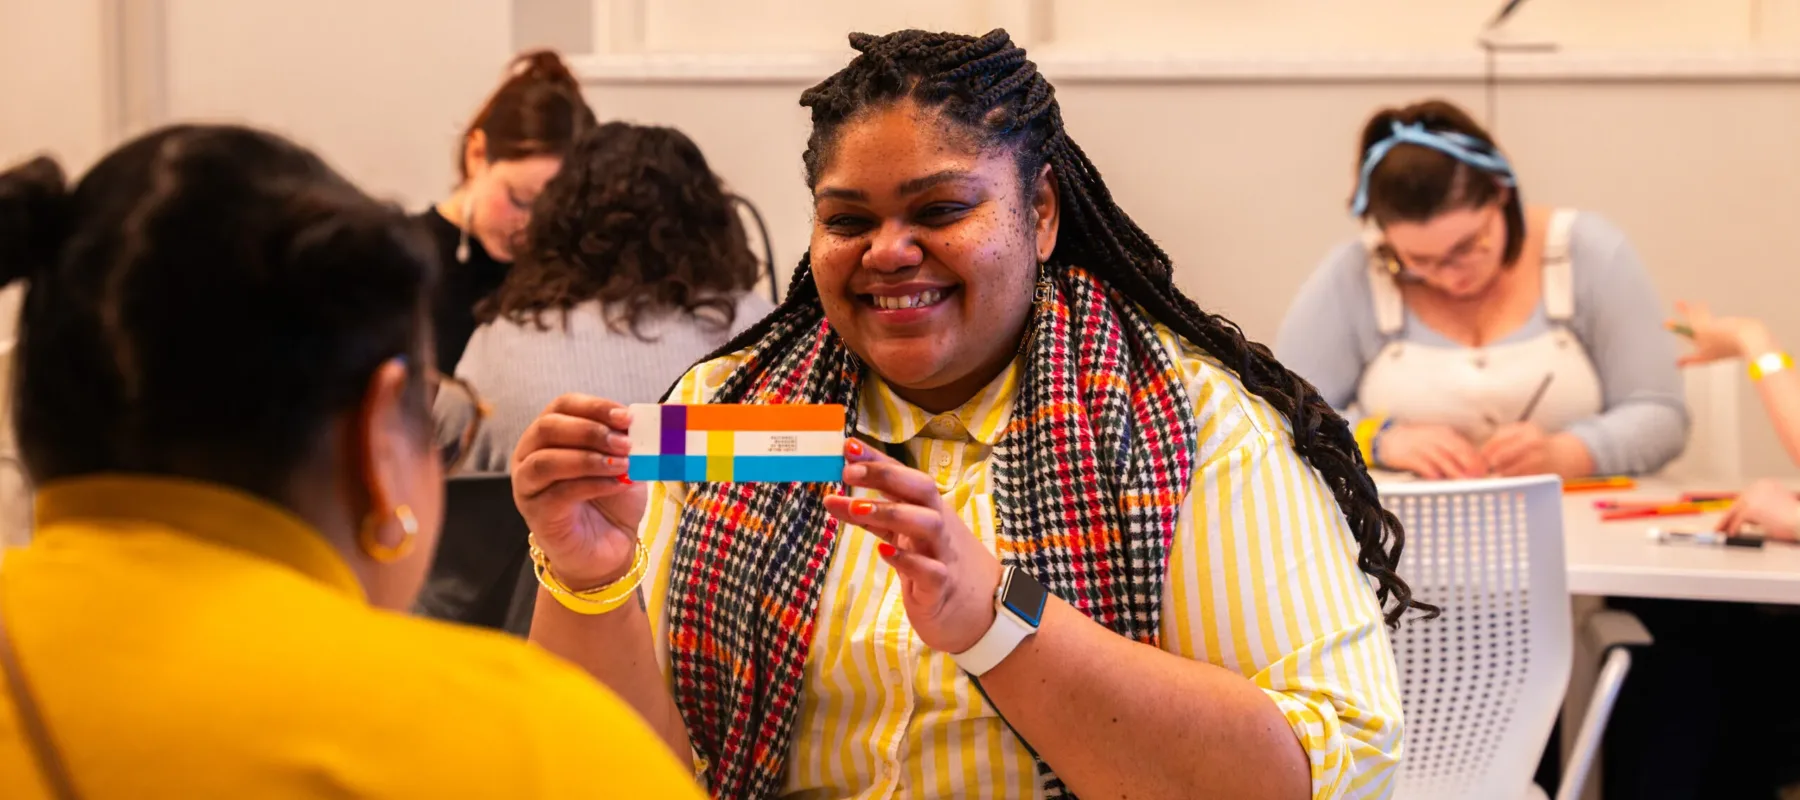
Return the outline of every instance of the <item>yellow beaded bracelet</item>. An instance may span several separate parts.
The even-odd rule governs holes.
[[[648,561],[648,550],[641,540],[637,543],[632,565],[626,574],[611,583],[591,589],[578,591],[567,586],[553,574],[546,555],[536,543],[534,533],[528,537],[529,551],[538,583],[569,610],[586,615],[601,615],[617,609],[634,597],[647,571]]]
[[[1768,352],[1750,361],[1748,369],[1750,379],[1754,382],[1760,381],[1767,376],[1786,370],[1794,369],[1794,363],[1792,357],[1784,352]]]
[[[1366,468],[1372,469],[1377,467],[1375,456],[1375,440],[1389,427],[1390,419],[1386,417],[1376,416],[1363,418],[1353,429],[1353,433],[1360,450]]]

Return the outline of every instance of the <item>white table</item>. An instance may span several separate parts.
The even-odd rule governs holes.
[[[1722,514],[1652,517],[1603,523],[1596,501],[1674,502],[1686,491],[1732,491],[1742,487],[1711,485],[1693,486],[1652,479],[1640,481],[1634,490],[1577,492],[1564,495],[1565,551],[1574,618],[1578,625],[1587,615],[1604,607],[1601,598],[1609,596],[1793,604],[1800,604],[1800,546],[1772,541],[1760,549],[1658,543],[1646,535],[1651,527],[1690,531],[1713,530]],[[1604,653],[1593,652],[1584,636],[1576,636],[1570,683],[1563,706],[1564,731],[1574,732],[1585,713]],[[1582,800],[1597,800],[1603,775],[1596,764]],[[1565,758],[1573,744],[1573,733],[1566,733],[1562,742]]]
[[[1800,604],[1800,546],[1770,541],[1763,549],[1664,544],[1650,540],[1646,533],[1651,526],[1692,531],[1713,529],[1721,514],[1657,517],[1603,523],[1594,505],[1597,500],[1673,501],[1685,491],[1732,491],[1740,486],[1683,486],[1651,480],[1641,481],[1635,490],[1569,493],[1564,498],[1565,543],[1570,594],[1791,604]]]

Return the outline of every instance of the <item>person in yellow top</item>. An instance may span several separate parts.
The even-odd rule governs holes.
[[[0,283],[30,279],[14,385],[19,449],[40,490],[33,541],[5,557],[0,590],[0,798],[212,798],[699,797],[693,776],[629,708],[578,668],[515,639],[405,616],[434,553],[442,509],[443,475],[427,409],[435,388],[427,310],[437,269],[428,241],[400,211],[374,202],[306,150],[271,134],[228,126],[176,126],[155,131],[113,150],[71,189],[53,160],[37,159],[0,175]]]
[[[682,378],[671,399],[688,403],[838,403],[849,411],[843,484],[629,483],[629,410],[603,398],[568,396],[555,401],[524,435],[514,455],[515,493],[543,568],[531,638],[583,665],[625,697],[669,740],[686,742],[715,798],[872,798],[905,797],[1364,798],[1391,794],[1402,749],[1399,686],[1385,629],[1414,603],[1394,569],[1401,544],[1397,522],[1381,509],[1349,428],[1303,381],[1174,288],[1169,258],[1113,201],[1098,172],[1065,130],[1052,88],[1002,30],[974,37],[909,31],[850,39],[860,56],[801,97],[814,122],[804,160],[816,210],[811,245],[779,310]],[[644,605],[607,600],[647,586]]]

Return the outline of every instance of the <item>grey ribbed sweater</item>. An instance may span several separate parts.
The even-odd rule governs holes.
[[[463,471],[506,472],[512,451],[528,425],[557,397],[567,393],[589,394],[628,404],[654,402],[693,364],[769,313],[774,308],[765,296],[752,293],[739,299],[736,318],[728,329],[681,312],[647,315],[641,327],[650,341],[610,330],[598,300],[571,308],[566,331],[556,313],[545,314],[548,330],[503,319],[477,327],[457,368],[456,375],[471,384],[494,409],[476,440]],[[441,401],[436,411],[441,432],[452,438],[468,412]]]

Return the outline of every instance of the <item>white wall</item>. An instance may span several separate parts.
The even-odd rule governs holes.
[[[1352,177],[1355,129],[1375,106],[1443,94],[1485,115],[1482,67],[1473,34],[1500,0],[1261,0],[927,0],[906,4],[841,0],[562,0],[285,0],[92,0],[52,3],[0,0],[0,59],[88,52],[70,75],[100,75],[99,56],[79,43],[48,47],[50,36],[78,39],[105,2],[156,2],[164,6],[162,118],[233,118],[274,126],[312,144],[369,188],[419,207],[451,183],[456,132],[495,81],[509,51],[557,32],[557,13],[574,15],[595,52],[577,57],[600,115],[675,125],[692,135],[725,178],[765,210],[784,270],[804,249],[810,207],[798,164],[807,125],[797,95],[845,60],[844,32],[917,25],[977,31],[1003,24],[1024,40],[1058,88],[1073,135],[1087,148],[1122,202],[1176,259],[1180,282],[1205,305],[1232,315],[1255,337],[1270,338],[1292,292],[1326,249],[1351,231],[1343,208]],[[1667,298],[1694,297],[1773,321],[1785,341],[1800,347],[1800,277],[1800,0],[1531,0],[1517,18],[1517,36],[1560,40],[1564,53],[1502,57],[1497,131],[1517,163],[1528,198],[1601,211],[1630,233]],[[50,142],[88,159],[103,141],[104,114],[65,111],[102,102],[98,77],[46,89],[15,68],[0,71],[8,96],[35,97],[5,114],[0,157]],[[1754,473],[1791,472],[1746,386],[1747,468]]]
[[[0,112],[0,164],[8,165],[45,150],[56,156],[71,170],[80,171],[102,152],[106,139],[102,0],[56,0],[52,3],[29,0],[0,0],[0,98],[5,110]]]
[[[311,0],[304,2],[218,0],[161,0],[167,7],[166,118],[250,121],[282,131],[323,152],[336,166],[378,193],[418,208],[442,196],[454,185],[458,134],[488,92],[497,85],[510,52],[510,4],[505,0]]]

